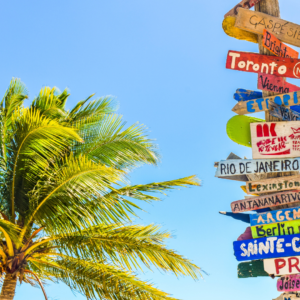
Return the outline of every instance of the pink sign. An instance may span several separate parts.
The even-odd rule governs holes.
[[[289,292],[300,291],[300,274],[295,274],[297,275],[285,275],[278,279],[277,284],[277,290],[281,292]]]

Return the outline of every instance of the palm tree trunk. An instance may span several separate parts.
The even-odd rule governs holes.
[[[6,273],[4,281],[1,292],[0,299],[3,300],[13,300],[15,293],[16,284],[17,282],[17,278],[13,278],[11,274]]]

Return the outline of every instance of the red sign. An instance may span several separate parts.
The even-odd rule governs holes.
[[[281,77],[300,78],[300,59],[285,58],[279,57],[256,54],[257,53],[232,51],[230,50],[227,55],[226,68],[240,71],[258,73],[275,75]]]
[[[300,157],[300,121],[292,121],[290,122],[275,122],[253,123],[250,125],[251,133],[252,147],[253,159],[265,158],[286,157]]]
[[[265,29],[263,31],[263,46],[274,54],[281,57],[290,58],[298,58],[299,53],[293,49],[289,47],[283,43],[276,37],[270,32]]]

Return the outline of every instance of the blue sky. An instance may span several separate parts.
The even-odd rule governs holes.
[[[269,278],[237,279],[237,262],[234,257],[232,243],[246,229],[244,223],[219,215],[218,211],[230,211],[230,202],[244,198],[239,182],[218,179],[214,177],[214,162],[226,158],[232,151],[240,156],[251,158],[251,149],[233,143],[226,135],[226,123],[234,114],[231,110],[234,105],[233,94],[237,88],[256,89],[257,75],[224,69],[227,50],[257,52],[257,44],[236,40],[225,35],[221,26],[224,14],[237,4],[237,0],[217,1],[199,0],[143,0],[113,0],[13,1],[4,1],[1,6],[0,28],[1,52],[0,93],[4,93],[12,77],[19,77],[26,84],[32,100],[42,86],[56,86],[62,90],[66,87],[71,91],[69,107],[91,94],[116,96],[120,104],[119,112],[129,124],[139,122],[149,127],[149,135],[157,140],[162,158],[159,167],[143,167],[132,173],[132,184],[168,180],[195,174],[202,180],[202,186],[169,193],[161,202],[142,206],[147,212],[141,213],[139,223],[143,224],[156,223],[173,232],[175,238],[167,244],[195,262],[210,274],[198,282],[188,278],[177,278],[171,274],[147,271],[141,277],[155,283],[157,287],[171,293],[174,297],[187,300],[206,299],[239,300],[263,300],[277,297],[276,281]],[[296,24],[299,17],[299,0],[281,0],[281,17]],[[45,287],[50,299],[86,299],[79,295],[73,295],[66,286],[50,284]],[[16,300],[27,299],[43,299],[41,290],[24,285],[17,288]],[[292,84],[297,84],[296,80],[289,80]],[[257,113],[254,117],[264,117]]]

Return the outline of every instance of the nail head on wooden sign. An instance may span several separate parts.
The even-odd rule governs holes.
[[[246,189],[248,194],[256,193],[257,194],[273,192],[280,192],[286,190],[291,190],[300,189],[300,175],[296,175],[294,176],[279,177],[256,181],[252,181],[246,182]]]
[[[272,259],[266,259],[263,261],[264,265],[264,269],[268,274],[277,276],[295,274],[300,273],[300,256],[293,256],[289,257],[284,257]]]
[[[232,202],[231,205],[231,209],[233,213],[237,213],[250,211],[262,209],[277,206],[289,204],[300,205],[300,190],[292,190],[290,191],[271,194],[249,198]]]
[[[287,275],[280,277],[277,281],[277,290],[280,292],[291,292],[300,291],[300,274],[296,274],[294,275]],[[298,269],[297,271],[300,273],[300,269],[297,265]],[[298,261],[300,260],[297,257]],[[292,257],[291,260],[293,259]]]
[[[280,40],[269,31],[265,29],[263,31],[263,38],[262,43],[263,47],[267,49],[274,54],[281,57],[290,58],[298,58],[299,53],[290,47],[281,42]]]
[[[243,0],[232,9],[227,13],[226,13],[224,17],[231,16],[236,16],[238,13],[238,9],[241,8],[249,9],[251,8],[261,0]]]
[[[269,112],[271,116],[281,119],[283,121],[300,121],[300,113],[289,108],[285,107],[283,107],[271,101],[269,103]]]
[[[238,11],[238,13],[236,21],[235,26],[243,30],[262,35],[264,29],[269,31],[279,39],[283,42],[299,47],[300,47],[300,26],[296,24],[289,22],[273,16],[256,11],[251,11],[246,9],[240,8]]]
[[[298,207],[293,207],[295,208],[290,208],[267,212],[254,214],[250,214],[250,222],[251,226],[264,225],[269,224],[273,224],[279,222],[285,222],[289,221],[298,220],[300,219],[300,208]]]
[[[294,92],[292,93],[282,94],[278,95],[265,97],[263,98],[250,100],[248,101],[241,101],[239,102],[233,107],[232,111],[240,115],[250,114],[269,110],[269,101],[272,101],[279,105],[280,105],[288,107],[300,104],[300,92]]]
[[[258,43],[258,38],[257,34],[254,34],[250,32],[243,30],[240,29],[234,26],[236,21],[236,18],[231,16],[228,16],[223,20],[222,27],[224,31],[228,36],[241,40],[245,40],[249,42]]]
[[[228,53],[226,63],[226,68],[229,69],[247,72],[267,74],[275,75],[281,77],[300,78],[300,59],[285,58],[273,56],[257,54],[258,53],[246,52],[234,51],[230,50]]]
[[[274,158],[285,158],[300,157],[300,121],[292,121],[288,122],[274,122],[252,123],[250,124],[251,136],[252,151],[252,155],[254,159]],[[298,164],[299,162],[295,160],[295,164]]]
[[[276,236],[256,239],[241,241],[237,241],[233,243],[234,253],[238,261],[244,261],[261,259],[285,257],[298,255],[300,251],[300,234],[294,234],[296,235]]]

